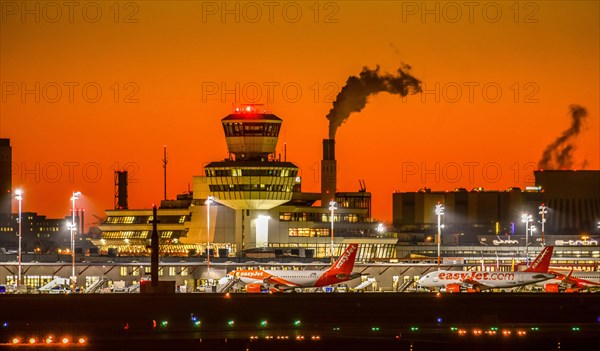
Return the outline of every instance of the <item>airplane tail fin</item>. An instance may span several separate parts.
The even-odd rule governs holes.
[[[552,246],[546,246],[534,260],[530,266],[524,271],[531,272],[546,273],[548,272],[551,258],[554,247]]]
[[[358,249],[358,244],[349,244],[345,250],[340,257],[336,260],[328,271],[328,273],[336,275],[342,273],[349,275],[353,269]]]

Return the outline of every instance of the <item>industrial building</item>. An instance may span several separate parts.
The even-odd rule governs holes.
[[[523,214],[532,215],[534,225],[540,234],[544,220],[543,232],[547,235],[597,235],[600,221],[600,171],[585,171],[546,170],[534,172],[535,186],[527,187],[523,190],[519,188],[511,188],[505,191],[489,190],[478,188],[469,190],[461,188],[450,191],[432,191],[428,189],[422,189],[416,192],[397,192],[393,194],[393,225],[398,232],[407,233],[434,234],[437,230],[437,218],[434,211],[436,203],[445,205],[445,213],[442,220],[446,237],[455,241],[459,240],[464,243],[476,243],[480,235],[501,235],[506,236],[524,234],[525,228],[521,220]],[[541,214],[543,205],[545,213],[543,220]]]

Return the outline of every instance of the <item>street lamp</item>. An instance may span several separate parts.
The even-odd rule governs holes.
[[[539,213],[542,217],[541,224],[541,232],[542,246],[545,246],[545,223],[546,221],[545,216],[547,213],[546,207],[544,203],[542,203],[540,207],[539,205]]]
[[[527,214],[523,213],[521,217],[522,218],[522,222],[525,223],[525,227],[526,231],[525,235],[526,239],[526,245],[525,250],[526,262],[527,266],[529,265],[528,248],[528,237],[529,233],[530,223],[534,221],[532,215]]]
[[[21,286],[22,281],[22,222],[22,206],[23,194],[21,189],[17,189],[14,194],[16,194],[15,199],[18,200],[18,258],[18,269],[17,286]]]
[[[336,206],[336,202],[332,200],[332,201],[329,202],[329,209],[331,212],[330,220],[331,224],[331,259],[333,263],[334,247],[334,212],[337,208]]]
[[[212,196],[208,196],[206,202],[205,200],[205,204],[207,207],[207,271],[210,267],[210,206],[214,201],[214,197]]]
[[[72,275],[71,275],[73,282],[74,287],[76,285],[75,264],[75,232],[76,228],[75,217],[75,203],[77,199],[78,201],[80,194],[81,196],[81,192],[77,192],[73,191],[71,199],[72,203],[72,222],[70,227],[71,229],[71,245],[72,267]]]
[[[441,231],[442,227],[441,222],[441,216],[444,215],[444,205],[439,202],[438,202],[435,207],[435,213],[437,217],[437,243],[438,265],[438,270],[440,269],[441,257]]]

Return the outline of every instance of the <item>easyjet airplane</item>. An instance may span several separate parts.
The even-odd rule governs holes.
[[[245,284],[247,292],[275,291],[280,292],[288,289],[314,287],[321,287],[339,283],[360,277],[360,273],[352,273],[358,249],[358,244],[350,244],[339,258],[333,264],[329,269],[323,270],[236,270],[228,273],[229,276],[239,277],[239,281]]]
[[[446,292],[459,292],[461,289],[471,291],[479,291],[487,289],[502,288],[509,288],[537,283],[543,281],[554,278],[556,275],[548,272],[549,265],[553,250],[553,246],[548,246],[544,248],[527,269],[521,272],[492,272],[460,271],[450,271],[442,270],[429,273],[422,277],[418,282],[418,286],[429,288],[446,288]]]
[[[561,273],[554,270],[550,270],[549,273],[555,274],[555,278],[536,284],[544,286],[546,292],[558,292],[562,291],[567,292],[578,292],[586,290],[591,290],[600,289],[600,272],[574,272],[572,268],[568,274]]]

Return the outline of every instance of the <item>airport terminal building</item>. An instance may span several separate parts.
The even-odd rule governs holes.
[[[395,258],[396,238],[381,231],[381,226],[371,220],[371,194],[362,188],[355,192],[338,192],[336,186],[335,139],[323,139],[322,184],[320,193],[301,192],[302,181],[295,164],[275,155],[282,119],[252,105],[237,110],[221,120],[229,154],[228,158],[210,163],[204,167],[204,176],[193,176],[193,192],[178,195],[175,200],[162,201],[158,213],[158,226],[162,255],[177,256],[206,255],[208,246],[213,257],[283,257],[287,256],[323,258],[331,255],[331,244],[333,239],[333,256],[339,255],[348,242],[360,242],[359,260],[374,258],[383,259]],[[147,255],[152,223],[152,210],[127,209],[126,200],[121,200],[115,210],[107,210],[107,220],[100,225],[101,238],[92,240],[102,253],[131,256]],[[126,194],[126,190],[117,190],[117,194]],[[119,186],[126,184],[126,179],[121,179]],[[335,201],[332,212],[330,201]]]

